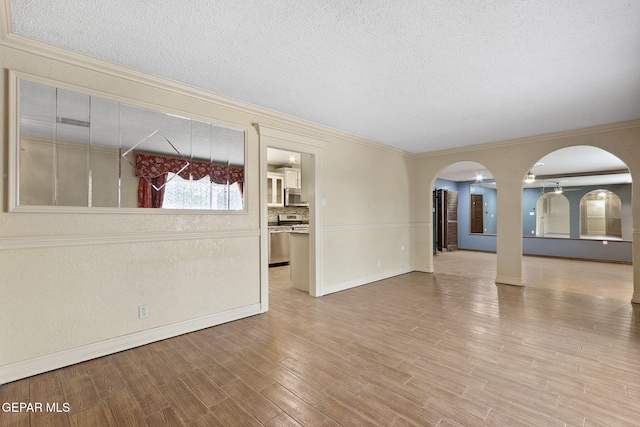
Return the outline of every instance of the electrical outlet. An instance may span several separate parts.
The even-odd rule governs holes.
[[[377,266],[379,269],[382,265],[381,260],[378,260],[377,262]]]
[[[149,314],[147,305],[143,305],[138,307],[138,315],[139,319],[143,319],[148,317]]]

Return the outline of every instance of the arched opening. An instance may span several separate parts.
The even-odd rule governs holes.
[[[632,224],[632,179],[627,165],[616,156],[600,148],[591,146],[573,146],[557,150],[546,155],[533,165],[523,179],[523,255],[535,255],[535,261],[527,256],[523,263],[524,280],[530,285],[581,292],[593,295],[627,299],[633,293],[633,279],[631,274],[633,229]],[[563,271],[564,267],[570,269],[592,267],[593,263],[566,267],[565,262],[598,261],[608,263],[598,270],[623,269],[627,279],[607,281],[605,277],[614,277],[616,273],[612,273],[591,283],[572,281],[570,271]],[[540,271],[544,271],[544,281],[532,271],[527,278],[527,263],[540,264]]]
[[[622,240],[623,220],[628,220],[622,216],[622,203],[620,197],[612,191],[604,189],[599,189],[590,192],[583,196],[580,202],[580,228],[581,238],[588,239],[593,239]]]
[[[437,258],[434,262],[434,269],[442,271],[443,269],[465,275],[472,274],[486,274],[489,279],[495,279],[495,261],[497,226],[497,188],[493,176],[485,166],[476,162],[464,161],[455,163],[443,169],[438,175],[433,184],[433,251]],[[482,257],[487,254],[486,260],[478,262],[477,268],[455,260],[461,257],[464,250],[472,251]]]
[[[568,198],[561,193],[554,191],[541,194],[536,204],[536,236],[547,237],[566,238],[570,238],[570,204]]]

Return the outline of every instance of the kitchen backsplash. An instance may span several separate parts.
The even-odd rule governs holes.
[[[309,207],[268,207],[268,223],[278,222],[278,215],[283,214],[297,214],[302,215],[304,220],[309,221]]]

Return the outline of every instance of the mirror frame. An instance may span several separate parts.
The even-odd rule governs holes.
[[[134,99],[127,98],[51,79],[13,70],[8,70],[8,180],[7,212],[54,213],[113,213],[166,215],[170,214],[221,215],[249,214],[246,184],[250,177],[248,157],[248,138],[249,126],[244,126],[184,111],[169,108]],[[163,208],[159,209],[132,207],[100,207],[78,206],[26,205],[19,205],[20,185],[20,100],[19,87],[21,81],[39,84],[70,91],[89,96],[93,96],[131,106],[165,114],[170,114],[182,117],[186,119],[199,121],[205,123],[244,132],[244,159],[245,197],[242,209],[232,210],[190,209],[175,209]]]

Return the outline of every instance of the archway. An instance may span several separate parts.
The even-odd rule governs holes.
[[[434,263],[434,270],[442,266],[444,261],[452,259],[449,253],[459,250],[470,250],[487,253],[496,253],[497,225],[497,190],[495,181],[489,170],[481,163],[470,161],[463,161],[454,163],[442,169],[432,183],[434,215],[433,220],[433,251],[435,255],[439,256],[438,261]],[[484,273],[495,279],[495,261],[493,266]],[[457,273],[467,274],[461,270]]]
[[[609,263],[632,264],[632,185],[630,172],[626,164],[616,156],[600,148],[591,146],[571,146],[554,151],[544,156],[532,166],[524,178],[523,189],[523,255],[534,255],[551,258],[562,258],[576,260],[601,261]],[[633,283],[624,284],[624,299],[633,290]],[[548,260],[549,271],[553,271],[551,266],[554,261]],[[599,290],[594,285],[594,293]],[[560,272],[556,277],[560,281]]]

